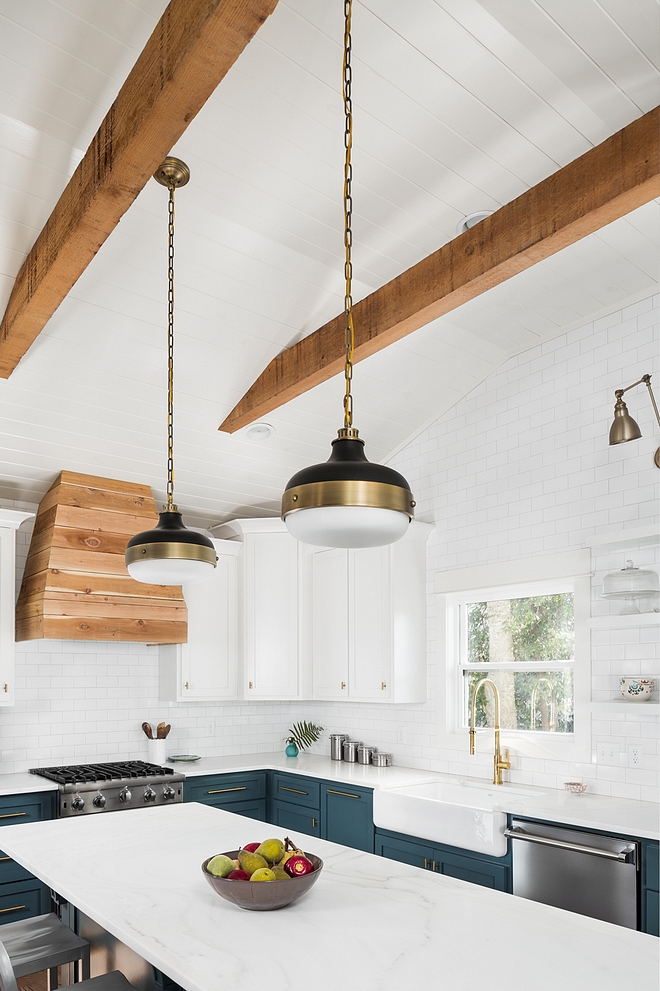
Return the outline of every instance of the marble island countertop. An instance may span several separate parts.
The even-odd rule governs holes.
[[[311,891],[297,902],[277,912],[245,912],[218,897],[201,876],[200,864],[207,856],[237,847],[264,824],[196,803],[167,807],[7,826],[2,831],[3,848],[9,855],[188,991],[265,991],[338,991],[400,991],[405,988],[465,988],[487,986],[495,991],[555,991],[558,987],[583,991],[621,991],[622,987],[656,991],[660,940],[644,934],[391,861],[311,837],[298,837],[305,847],[325,860],[324,873]]]
[[[525,795],[509,793],[505,782],[501,789],[502,799],[496,809],[504,812],[647,839],[660,839],[660,806],[656,803],[616,798],[586,793],[578,795],[561,790],[524,785]],[[440,780],[454,781],[463,780],[457,776],[396,765],[384,768],[332,760],[325,756],[303,753],[294,758],[286,757],[282,752],[238,755],[202,759],[193,763],[174,763],[166,765],[188,777],[205,775],[269,769],[377,789],[388,789]],[[0,796],[5,795],[56,790],[57,786],[52,782],[26,771],[12,774],[0,774]]]

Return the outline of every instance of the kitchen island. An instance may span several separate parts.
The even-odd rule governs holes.
[[[300,834],[293,837],[301,846],[325,860],[324,873],[311,891],[289,907],[275,912],[245,912],[217,896],[202,876],[200,866],[206,857],[273,834],[273,826],[195,803],[9,826],[2,830],[3,849],[36,876],[187,991],[361,991],[398,991],[418,987],[457,989],[487,986],[493,991],[553,991],[559,988],[586,991],[657,990],[659,940],[654,937],[428,872]]]

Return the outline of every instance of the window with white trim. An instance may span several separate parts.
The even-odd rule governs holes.
[[[470,705],[474,689],[480,679],[487,677],[495,683],[499,691],[501,728],[529,733],[573,734],[574,729],[574,676],[575,654],[574,589],[572,580],[544,583],[529,583],[470,592],[453,597],[452,607],[456,610],[459,703],[458,726],[469,726]],[[486,685],[478,694],[476,702],[476,727],[492,726],[494,721],[494,697],[490,688]]]

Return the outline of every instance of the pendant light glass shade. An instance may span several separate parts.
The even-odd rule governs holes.
[[[364,453],[364,442],[357,436],[359,431],[343,429],[332,443],[333,450],[327,462],[305,468],[294,475],[287,484],[282,501],[282,516],[290,533],[305,543],[330,547],[366,547],[387,545],[403,537],[413,514],[415,503],[405,478],[393,469],[369,462]]]
[[[203,581],[211,576],[216,565],[216,553],[212,541],[204,535],[186,528],[176,507],[164,511],[159,516],[159,522],[154,529],[136,534],[128,543],[126,553],[126,563],[129,574],[133,579],[147,584],[174,585]]]
[[[169,189],[168,230],[168,399],[167,414],[168,436],[167,485],[167,502],[159,516],[159,521],[154,529],[139,533],[129,540],[125,555],[126,566],[130,576],[139,582],[157,585],[178,585],[206,580],[212,575],[217,559],[214,546],[211,539],[195,531],[188,530],[183,523],[181,515],[173,501],[174,483],[173,429],[174,331],[174,190],[190,181],[190,173],[186,164],[175,158],[167,157],[154,175],[155,180]]]
[[[355,337],[352,310],[352,144],[353,122],[352,108],[351,29],[352,0],[344,0],[344,22],[343,93],[345,122],[344,137],[344,183],[345,367],[344,426],[332,442],[332,452],[328,461],[299,471],[289,480],[283,494],[281,515],[290,533],[299,540],[314,545],[344,548],[382,546],[393,543],[403,537],[414,514],[415,504],[406,479],[393,469],[369,462],[364,453],[364,444],[353,425],[353,399],[351,391]]]

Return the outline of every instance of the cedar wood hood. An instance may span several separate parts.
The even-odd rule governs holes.
[[[182,643],[187,641],[187,611],[181,588],[177,586],[146,585],[131,578],[126,570],[124,555],[128,540],[137,533],[152,528],[159,519],[150,486],[62,471],[42,500],[36,518],[16,611],[16,641],[47,639],[168,643]]]

